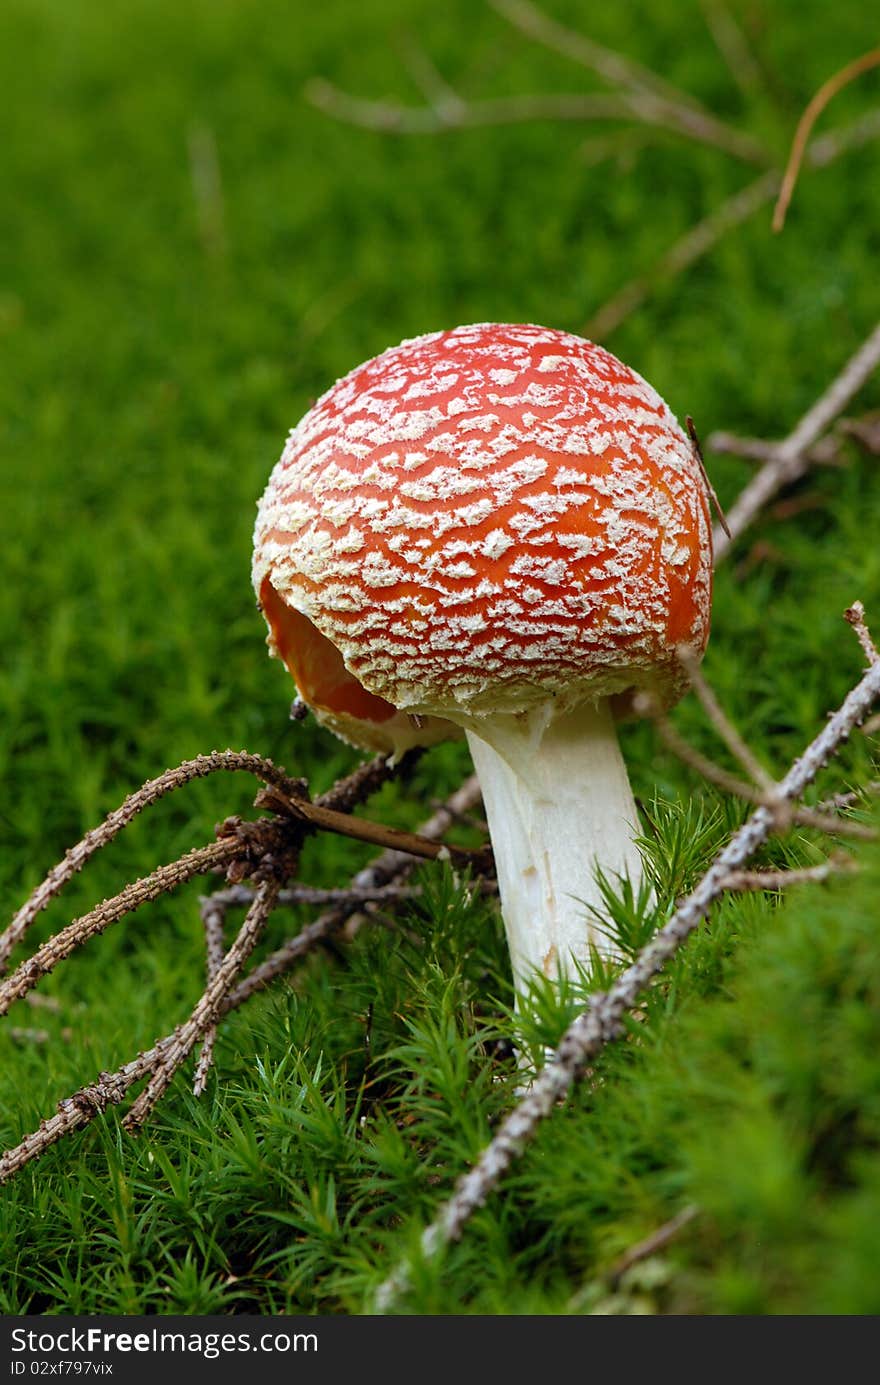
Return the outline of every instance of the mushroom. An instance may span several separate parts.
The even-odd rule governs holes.
[[[515,982],[521,993],[536,971],[553,979],[589,969],[591,946],[608,955],[613,948],[590,914],[602,904],[597,872],[641,880],[637,814],[615,730],[615,720],[632,714],[640,692],[668,707],[687,685],[677,647],[702,654],[708,637],[712,558],[707,490],[699,460],[666,404],[644,380],[601,347],[568,333],[531,325],[480,324],[425,335],[390,349],[338,381],[294,428],[259,505],[252,578],[268,627],[270,649],[284,660],[304,700],[322,723],[355,745],[394,754],[465,731],[483,792]]]

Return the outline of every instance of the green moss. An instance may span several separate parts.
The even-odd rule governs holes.
[[[289,427],[322,389],[358,361],[407,335],[470,320],[531,320],[577,331],[610,295],[755,174],[724,154],[664,135],[596,154],[607,127],[512,125],[409,140],[334,123],[302,99],[302,83],[317,73],[366,98],[419,100],[401,56],[413,33],[466,96],[588,89],[592,79],[569,59],[524,41],[489,7],[396,0],[291,7],[280,0],[125,0],[111,7],[9,0],[0,13],[0,90],[3,94],[0,428],[0,912],[7,918],[55,859],[135,785],[178,759],[231,743],[269,754],[322,789],[355,758],[310,725],[290,726],[285,671],[268,661],[248,579],[254,506]],[[441,872],[422,871],[428,896],[394,929],[363,930],[350,949],[322,954],[224,1025],[209,1096],[195,1103],[182,1073],[146,1134],[130,1141],[110,1112],[0,1189],[0,1312],[361,1311],[371,1289],[408,1247],[513,1099],[512,1038],[536,1052],[558,1035],[584,996],[536,993],[532,1010],[514,1018],[502,933],[493,907]],[[778,900],[764,895],[726,900],[651,996],[632,1040],[608,1054],[440,1266],[419,1268],[409,1308],[423,1312],[877,1312],[878,1276],[876,866],[866,853],[864,873]],[[608,343],[700,425],[777,436],[788,430],[869,331],[875,317],[878,146],[870,144],[802,181],[782,240],[760,213],[685,275],[657,286]],[[839,611],[858,596],[880,624],[880,495],[875,467],[853,448],[846,469],[817,471],[799,488],[800,514],[763,517],[718,576],[708,675],[765,764],[781,772],[858,675],[860,655]],[[49,1033],[48,1045],[19,1044],[0,1026],[0,1145],[13,1143],[73,1089],[171,1029],[199,995],[204,968],[194,886],[115,927],[41,985],[61,1009],[22,1013]],[[760,57],[761,82],[747,101],[714,48],[697,7],[594,6],[589,32],[686,88],[781,156],[805,100],[830,73],[875,41],[861,4],[733,7]],[[661,912],[691,885],[740,816],[637,726],[623,730]],[[219,775],[158,806],[89,866],[33,930],[36,940],[134,877],[209,837],[218,818],[250,810],[251,782]],[[467,769],[458,744],[430,752],[405,788],[385,790],[370,811],[411,826]],[[615,1257],[690,1201],[701,1210],[670,1247],[611,1287],[604,1273]],[[875,775],[876,738],[856,735],[813,792],[815,798]],[[326,885],[347,877],[369,853],[327,836],[309,845],[304,871]],[[223,202],[199,213],[190,160],[215,147]],[[810,864],[821,857],[819,839],[801,832],[767,847],[764,864]],[[620,900],[610,911],[631,947],[651,923],[649,901]],[[727,762],[698,707],[686,701],[675,715],[683,734]],[[872,101],[868,78],[839,96],[824,128],[857,117]],[[746,463],[708,457],[725,503],[747,480]],[[277,945],[301,919],[276,915],[266,945]],[[578,26],[581,7],[558,0],[552,12]],[[853,408],[878,407],[876,380]]]

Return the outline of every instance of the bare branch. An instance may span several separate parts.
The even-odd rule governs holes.
[[[774,814],[776,832],[788,831],[793,824],[816,830],[832,836],[844,836],[859,840],[874,841],[878,835],[871,827],[805,806],[794,806],[780,799],[778,787],[771,779],[769,789],[755,787],[727,771],[699,751],[680,735],[668,718],[651,706],[642,696],[635,700],[646,716],[652,716],[660,738],[672,753],[710,783],[748,803],[767,806]]]
[[[408,773],[424,754],[424,749],[416,748],[408,751],[395,764],[386,756],[379,755],[360,765],[350,774],[339,780],[328,790],[315,799],[316,804],[340,812],[349,812],[367,799],[387,782]]]
[[[144,809],[165,795],[196,779],[221,771],[243,771],[290,793],[296,784],[282,768],[275,766],[271,760],[244,752],[227,751],[199,756],[163,773],[134,792],[98,826],[87,833],[83,839],[68,851],[61,862],[53,868],[16,914],[8,927],[0,936],[0,975],[5,971],[9,955],[38,915],[85,864]]]
[[[649,271],[632,279],[596,310],[583,328],[584,335],[601,342],[646,301],[657,285],[688,268],[709,252],[728,231],[743,223],[761,207],[766,205],[778,194],[782,176],[775,170],[769,170],[722,202],[720,206],[692,227],[662,255]],[[807,150],[805,161],[809,168],[818,169],[828,166],[845,153],[880,137],[880,111],[872,111],[860,119],[815,141]]]
[[[16,1146],[0,1156],[0,1184],[70,1132],[86,1124],[112,1104],[121,1102],[132,1085],[160,1067],[177,1039],[177,1032],[164,1038],[113,1073],[102,1073],[98,1080],[61,1101],[56,1112]],[[306,953],[340,930],[352,913],[350,906],[326,912],[258,966],[221,997],[209,1024],[233,1011],[288,970]],[[471,776],[423,825],[420,834],[431,839],[443,836],[456,819],[480,803],[480,790],[475,776]],[[387,851],[354,877],[353,885],[365,890],[406,876],[417,864],[410,855]],[[235,905],[253,906],[256,893],[239,886],[218,893],[225,908]]]
[[[102,1072],[95,1083],[87,1085],[60,1102],[54,1115],[42,1121],[36,1131],[26,1136],[19,1144],[0,1155],[0,1186],[15,1173],[69,1133],[86,1124],[110,1106],[121,1102],[132,1085],[152,1071],[173,1039],[174,1035],[169,1035],[154,1046],[112,1073]]]
[[[633,114],[630,102],[623,96],[556,93],[527,95],[462,102],[454,106],[410,106],[355,97],[322,78],[313,78],[305,85],[304,94],[308,101],[326,114],[345,123],[371,130],[402,135],[433,135],[456,129],[480,128],[537,121],[572,121],[630,119]]]
[[[204,1033],[217,1019],[224,999],[254,947],[277,900],[279,881],[271,878],[259,885],[253,902],[234,942],[226,953],[220,966],[187,1021],[176,1029],[144,1089],[124,1117],[123,1124],[128,1131],[135,1131],[143,1124],[167,1088],[174,1074]]]
[[[745,97],[751,100],[763,85],[762,74],[743,34],[723,0],[701,0],[701,7],[706,24],[715,44],[734,80]]]
[[[716,453],[733,455],[760,464],[776,461],[780,441],[738,436],[729,432],[719,431],[711,434],[707,445]],[[844,430],[844,424],[850,421],[841,420],[832,431],[807,450],[804,454],[810,466],[829,466],[838,467],[842,465],[843,440],[838,434]]]
[[[817,806],[817,811],[830,813],[858,806],[864,798],[880,794],[880,779],[869,782],[857,789],[836,794],[821,802]],[[863,730],[870,724],[866,722]]]
[[[241,843],[233,838],[225,838],[188,853],[181,858],[128,885],[117,895],[68,925],[48,940],[0,985],[0,1015],[4,1015],[14,1001],[23,997],[50,971],[78,947],[124,916],[197,875],[206,873],[218,866],[225,865],[241,854]]]
[[[541,1122],[564,1100],[576,1079],[603,1048],[625,1034],[624,1017],[638,1005],[643,993],[708,914],[713,904],[724,892],[730,873],[740,870],[774,831],[774,811],[762,804],[727,843],[694,890],[606,992],[596,993],[565,1033],[553,1057],[537,1075],[532,1086],[503,1122],[473,1168],[459,1180],[453,1195],[421,1236],[421,1253],[427,1260],[435,1257],[448,1242],[458,1239],[473,1212],[483,1205],[513,1163],[529,1144]],[[779,785],[780,796],[794,803],[880,697],[880,663],[870,667],[811,744],[790,769]],[[376,1296],[376,1311],[388,1312],[410,1286],[409,1263],[403,1262],[381,1285]]]
[[[869,665],[877,663],[880,658],[877,648],[867,626],[864,607],[862,601],[855,601],[844,613],[844,617],[853,628],[864,652]]]
[[[695,140],[718,148],[748,163],[767,164],[768,156],[764,147],[751,137],[719,120],[693,97],[661,79],[653,72],[615,50],[606,48],[579,32],[569,29],[553,19],[528,0],[489,0],[494,9],[527,36],[585,67],[626,95],[631,104],[633,114],[650,123],[661,124]]]
[[[777,445],[774,456],[754,476],[737,498],[727,515],[731,539],[716,527],[713,537],[716,566],[726,555],[732,544],[749,526],[758,514],[780,490],[801,477],[809,467],[808,452],[817,439],[842,411],[880,363],[880,324],[878,324],[827,389],[802,418],[790,435]]]
[[[857,863],[851,858],[838,853],[828,860],[812,867],[784,870],[763,870],[757,871],[737,870],[729,872],[724,885],[725,889],[732,892],[749,891],[780,891],[797,884],[822,882],[834,875],[857,871]]]
[[[438,69],[425,49],[407,33],[402,39],[400,45],[404,61],[414,81],[425,97],[430,107],[436,111],[442,120],[454,122],[466,107],[466,103]]]
[[[208,984],[212,981],[222,965],[224,954],[224,927],[226,906],[219,901],[219,891],[212,896],[200,899],[200,913],[205,935],[206,957],[206,977]],[[212,1062],[217,1030],[216,1024],[212,1024],[205,1030],[193,1080],[193,1093],[197,1098],[204,1092]]]
[[[694,1204],[687,1206],[656,1230],[623,1253],[606,1272],[605,1276],[612,1289],[616,1288],[628,1270],[670,1244],[684,1227],[690,1223],[699,1213],[700,1209]]]
[[[856,59],[826,81],[809,102],[799,121],[773,216],[772,227],[777,234],[782,230],[802,162],[807,141],[818,117],[833,98],[842,88],[865,72],[880,65],[880,49],[875,49]]]
[[[677,657],[686,670],[692,687],[700,702],[709,720],[733,756],[750,776],[756,785],[768,795],[773,796],[778,792],[776,783],[754,754],[749,746],[724,711],[717,697],[705,678],[693,650],[688,645],[680,645],[676,651]]]

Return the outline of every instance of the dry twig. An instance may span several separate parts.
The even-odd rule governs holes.
[[[861,601],[855,601],[844,613],[844,617],[852,626],[864,652],[869,665],[876,664],[880,658],[878,651],[866,623],[864,606]]]
[[[254,947],[276,902],[279,884],[275,877],[261,883],[236,939],[226,953],[220,966],[187,1021],[175,1030],[151,1074],[149,1082],[124,1117],[123,1124],[127,1130],[134,1131],[140,1128],[164,1093],[174,1074],[205,1032],[217,1019],[224,999]]]
[[[698,1214],[700,1209],[692,1204],[687,1206],[656,1230],[623,1253],[606,1272],[605,1277],[612,1289],[616,1289],[625,1274],[636,1265],[670,1244],[684,1227],[690,1223]]]
[[[195,780],[220,771],[244,771],[289,792],[295,789],[295,782],[270,760],[244,752],[227,750],[199,756],[163,773],[131,794],[95,828],[89,831],[48,874],[16,914],[9,925],[0,936],[0,975],[5,970],[9,955],[38,915],[83,866],[141,812],[167,794]]]
[[[681,236],[650,269],[627,282],[594,311],[582,329],[587,338],[603,341],[647,300],[658,284],[673,278],[700,260],[730,231],[745,222],[762,207],[770,203],[780,190],[781,174],[773,168],[734,193]],[[880,111],[872,111],[851,124],[814,141],[806,151],[805,166],[815,170],[827,167],[848,151],[858,148],[880,136]]]
[[[223,989],[218,1002],[207,1007],[203,996],[195,1036],[190,1031],[191,1047],[198,1041],[198,1030],[203,1024],[205,1031],[274,981],[320,944],[337,933],[362,905],[360,893],[403,880],[416,864],[412,856],[388,849],[353,877],[353,900],[324,913],[229,988]],[[123,1100],[133,1085],[173,1060],[180,1051],[179,1029],[112,1073],[102,1073],[97,1080],[60,1101],[56,1112],[13,1148],[0,1155],[0,1184],[71,1132],[89,1123],[95,1116]],[[473,775],[422,826],[421,835],[433,840],[443,836],[458,818],[475,807],[480,801],[479,787]],[[335,787],[324,798],[343,802],[362,792],[377,772],[375,765],[367,765]],[[211,896],[224,911],[234,905],[254,906],[255,893],[240,885]]]
[[[713,536],[716,566],[727,554],[732,544],[749,526],[761,511],[781,489],[799,479],[809,468],[809,450],[860,389],[880,362],[880,324],[878,324],[821,396],[810,408],[787,438],[776,445],[772,456],[751,479],[727,513],[730,538],[716,526]],[[709,447],[713,446],[713,438],[709,438]]]
[[[826,81],[809,102],[798,124],[773,216],[772,227],[777,234],[782,230],[802,162],[805,148],[811,132],[817,120],[827,105],[840,90],[865,72],[880,65],[880,49],[875,49],[863,55],[846,66]]]
[[[356,98],[321,79],[312,79],[305,87],[306,98],[325,113],[356,126],[402,134],[434,134],[451,129],[539,120],[631,119],[710,145],[751,164],[767,164],[768,153],[757,140],[718,119],[696,99],[625,56],[557,23],[527,0],[489,0],[506,20],[530,37],[586,67],[614,89],[611,95],[541,94],[466,102],[444,79],[421,50],[410,50],[406,62],[428,100],[422,108]]]
[[[205,935],[206,957],[206,979],[209,985],[221,967],[224,956],[224,931],[225,909],[214,896],[200,899],[200,913]],[[205,1091],[207,1076],[213,1061],[213,1054],[217,1031],[216,1023],[212,1023],[204,1032],[193,1081],[193,1093],[197,1098]]]

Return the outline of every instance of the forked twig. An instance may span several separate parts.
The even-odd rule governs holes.
[[[663,125],[697,141],[719,148],[743,161],[760,164],[768,163],[768,152],[758,141],[720,120],[691,95],[667,82],[652,71],[617,51],[606,48],[580,32],[567,28],[528,0],[489,0],[492,7],[525,35],[590,70],[629,99],[634,115],[647,122]]]
[[[340,931],[363,904],[356,891],[374,889],[405,878],[417,863],[411,856],[395,851],[386,851],[353,877],[354,900],[325,912],[223,993],[206,1029],[271,984],[317,946]],[[98,1079],[60,1102],[56,1112],[13,1148],[0,1155],[0,1184],[59,1140],[88,1123],[110,1105],[120,1103],[135,1084],[164,1064],[177,1043],[177,1030],[112,1073],[102,1073]],[[444,835],[459,817],[473,809],[481,800],[476,776],[472,776],[422,825],[421,835],[435,840]],[[338,802],[350,799],[353,793],[362,793],[377,770],[368,764],[344,780],[324,797]],[[233,905],[253,906],[255,895],[244,887],[238,886],[217,893],[218,906],[225,909]]]
[[[852,872],[857,869],[857,864],[852,858],[836,852],[830,859],[814,866],[781,870],[732,871],[728,874],[726,888],[734,892],[755,891],[780,891],[797,884],[823,882],[835,875]]]
[[[52,969],[86,941],[102,932],[111,924],[190,879],[220,866],[226,866],[241,853],[241,844],[234,838],[225,838],[188,853],[183,857],[126,886],[120,893],[74,921],[51,937],[0,984],[0,1015],[4,1015],[14,1001],[23,997]]]
[[[880,659],[880,655],[866,623],[864,606],[861,601],[857,601],[845,610],[844,617],[853,628],[864,652],[869,665],[876,664]]]
[[[780,190],[781,174],[772,168],[731,195],[681,236],[648,270],[627,282],[593,312],[582,329],[585,336],[603,341],[646,301],[659,283],[671,279],[699,261],[731,230],[745,222],[762,207],[770,203]],[[880,111],[871,111],[852,123],[815,140],[806,150],[805,165],[815,170],[827,167],[848,151],[858,148],[880,136]]]
[[[227,751],[198,756],[150,780],[131,794],[95,828],[89,831],[48,874],[17,912],[9,925],[0,935],[0,975],[5,971],[9,955],[38,915],[83,866],[141,812],[167,794],[195,780],[220,771],[244,771],[289,792],[296,786],[282,768],[275,766],[271,760],[244,752]]]

